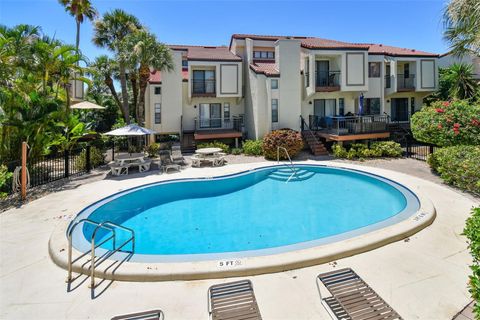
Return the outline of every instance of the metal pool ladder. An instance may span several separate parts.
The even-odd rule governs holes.
[[[105,221],[100,223],[89,219],[81,219],[73,224],[67,231],[68,245],[68,261],[67,266],[68,268],[67,283],[72,282],[72,274],[73,264],[90,253],[90,287],[95,289],[95,266],[100,264],[115,253],[120,251],[125,245],[131,242],[131,250],[126,252],[134,253],[135,247],[135,234],[132,229],[119,225],[109,221]],[[83,223],[84,224],[89,224],[95,226],[95,228],[90,239],[91,247],[89,251],[85,252],[72,261],[72,234],[76,227]],[[110,240],[112,239],[113,249],[109,250],[107,254],[95,261],[95,249]],[[130,233],[130,237],[117,247],[116,244],[116,229],[121,229]],[[103,229],[112,234],[97,244],[95,242],[95,237],[99,229]]]
[[[292,172],[292,173],[287,180],[286,183],[288,183],[294,175],[298,180],[297,169],[293,163],[286,148],[278,146],[277,147],[277,164],[281,163],[280,162],[280,150],[284,151],[289,161],[289,163],[285,163],[285,164]]]

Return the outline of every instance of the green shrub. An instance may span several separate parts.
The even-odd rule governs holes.
[[[212,142],[200,143],[197,145],[197,149],[204,148],[218,148],[222,149],[223,152],[228,153],[230,148],[228,145],[218,141],[214,141]]]
[[[427,159],[428,163],[432,169],[440,174],[440,176],[446,183],[454,185],[462,189],[478,194],[480,194],[480,167],[479,163],[480,155],[480,146],[463,146],[455,146],[443,148],[436,150]]]
[[[480,104],[475,104],[465,100],[455,100],[451,102],[445,101],[438,101],[433,103],[429,106],[425,106],[419,111],[412,115],[411,122],[411,127],[414,137],[420,141],[433,144],[440,146],[450,146],[462,144],[469,145],[480,145]]]
[[[266,134],[263,140],[263,153],[266,159],[277,159],[277,147],[282,147],[286,149],[291,158],[295,157],[303,148],[303,140],[300,133],[296,131],[289,129],[283,129],[279,130],[276,130]],[[284,151],[280,151],[280,159],[285,160],[288,158]]]
[[[232,148],[231,150],[231,154],[236,155],[238,155],[242,154],[243,150],[242,148]]]
[[[158,156],[158,152],[160,149],[160,144],[158,143],[152,143],[146,147],[146,152],[147,152],[149,157],[154,157]]]
[[[370,148],[374,151],[375,151],[375,156],[380,157],[380,156],[389,157],[401,157],[403,153],[403,150],[400,144],[393,141],[383,141],[381,142],[375,142],[371,144]]]
[[[357,159],[371,158],[384,157],[398,157],[402,156],[402,150],[401,145],[397,143],[392,141],[384,141],[380,142],[375,142],[371,144],[370,148],[365,144],[355,143],[350,145],[348,149],[338,144],[333,144],[332,149],[334,156],[338,158]]]
[[[243,144],[243,149],[245,154],[247,155],[251,155],[258,156],[263,155],[263,140],[246,140]]]
[[[91,168],[94,168],[105,163],[105,156],[101,150],[95,147],[91,147],[90,150],[90,164]],[[84,148],[80,154],[75,164],[76,168],[80,170],[85,169],[86,169],[86,151]]]
[[[467,219],[466,224],[464,231],[464,235],[468,238],[468,246],[473,259],[473,264],[471,265],[472,275],[470,275],[469,288],[472,297],[475,302],[474,311],[476,314],[476,319],[480,319],[480,207],[472,209],[472,216]]]
[[[345,148],[339,144],[334,144],[332,147],[332,151],[335,157],[340,158],[346,158],[348,153],[346,149],[347,148]]]
[[[8,186],[7,185],[11,178],[13,174],[7,170],[9,169],[4,165],[0,165],[0,199],[4,198],[8,195],[7,194],[6,192],[2,192],[1,190],[5,190]]]

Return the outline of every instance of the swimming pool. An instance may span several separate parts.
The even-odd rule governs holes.
[[[417,197],[406,187],[384,178],[355,170],[312,165],[297,165],[298,173],[287,182],[292,172],[286,166],[273,166],[260,168],[223,177],[166,181],[142,186],[118,193],[93,204],[82,211],[73,222],[86,218],[99,222],[108,220],[135,230],[135,254],[131,261],[144,261],[159,262],[209,260],[230,257],[241,257],[266,255],[307,248],[350,238],[397,223],[408,218],[421,208]],[[84,225],[80,232],[74,232],[73,241],[74,247],[81,251],[88,249],[93,227]],[[107,241],[103,247],[108,250],[110,245]],[[119,238],[128,236],[119,232]]]

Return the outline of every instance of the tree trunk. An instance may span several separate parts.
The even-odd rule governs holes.
[[[80,35],[80,22],[78,21],[76,21],[76,46],[77,54],[79,49]]]
[[[139,93],[138,104],[137,108],[139,113],[140,120],[143,124],[145,121],[145,94],[148,82],[150,75],[150,70],[148,66],[143,64],[140,66],[139,73]]]
[[[122,101],[122,106],[126,123],[126,124],[130,124],[129,102],[128,100],[127,83],[125,66],[123,62],[119,62],[119,70],[120,76],[119,74],[121,87]]]
[[[116,91],[112,78],[108,76],[109,77],[105,77],[104,83],[106,84],[110,91],[116,103],[124,118],[127,118],[125,117],[129,115],[127,114],[126,116],[124,113],[123,107],[121,102]]]
[[[138,124],[141,125],[142,125],[141,120],[139,116],[138,108],[137,103],[138,97],[138,93],[137,78],[136,73],[133,72],[129,74],[129,79],[131,83],[132,93],[133,97],[133,106],[135,109],[135,116]]]

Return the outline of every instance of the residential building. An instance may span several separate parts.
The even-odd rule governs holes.
[[[449,53],[441,54],[438,63],[440,68],[445,68],[450,66],[454,64],[455,63],[461,63],[468,64],[473,66],[473,70],[474,76],[475,78],[480,80],[480,57],[472,54],[459,57],[453,55]]]
[[[175,71],[166,73],[152,72],[146,99],[147,103],[146,126],[162,134],[180,134],[186,145],[193,140],[199,140],[246,137],[252,139],[261,138],[271,130],[283,128],[319,130],[321,138],[338,141],[387,137],[389,133],[386,126],[388,122],[408,123],[411,115],[421,107],[423,98],[438,88],[438,54],[377,44],[344,42],[311,37],[301,37],[233,34],[228,47],[170,46],[174,55]]]

